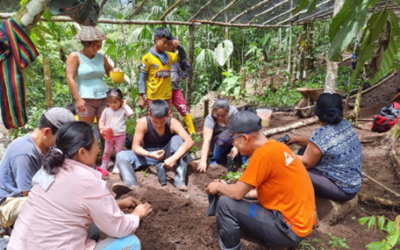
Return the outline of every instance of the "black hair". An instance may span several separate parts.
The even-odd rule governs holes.
[[[168,104],[165,100],[159,99],[157,100],[155,100],[150,103],[150,114],[155,117],[158,118],[163,118],[167,116],[168,114],[169,108]]]
[[[45,128],[50,128],[52,132],[53,136],[54,135],[57,133],[58,129],[58,128],[51,123],[46,117],[43,113],[39,120],[38,124],[38,128],[40,129]]]
[[[117,100],[122,102],[123,98],[123,94],[121,90],[117,88],[111,88],[107,93],[107,101],[108,103],[109,99],[113,98],[117,99]],[[122,103],[121,104],[122,106]]]
[[[164,28],[160,27],[162,28],[158,28],[155,30],[154,37],[154,43],[156,37],[160,39],[165,38],[170,41],[174,38],[173,37],[169,30],[165,28]]]
[[[100,41],[101,40],[95,41],[97,40],[93,41],[82,41],[79,43],[83,44],[84,47],[89,47],[94,45],[92,44],[94,44]]]
[[[71,112],[75,117],[76,113],[76,104],[72,103],[73,104],[68,104],[65,108]]]
[[[76,121],[64,124],[59,130],[56,135],[55,142],[55,150],[49,150],[44,159],[43,165],[44,169],[48,174],[53,175],[57,174],[65,159],[73,159],[78,152],[81,148],[85,148],[86,150],[90,150],[94,141],[95,141],[94,135],[91,127],[88,123],[80,121]]]
[[[317,112],[319,113],[316,113],[318,117],[321,122],[325,122],[329,124],[334,124],[332,125],[339,124],[343,119],[343,112],[336,108],[332,108],[327,111],[328,112],[323,113]]]

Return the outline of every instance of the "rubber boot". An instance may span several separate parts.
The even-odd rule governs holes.
[[[156,166],[158,178],[162,186],[168,185],[167,184],[166,173],[164,165],[164,163],[157,163]]]
[[[224,153],[225,149],[220,147],[216,144],[215,144],[213,153],[213,157],[210,160],[209,165],[210,167],[214,167],[214,168],[218,166],[218,164],[217,160],[219,160],[221,155]]]
[[[187,187],[185,183],[187,172],[187,156],[184,156],[179,159],[179,161],[175,164],[176,168],[176,172],[174,181],[174,185],[180,190],[182,191],[186,191],[187,189]]]
[[[191,114],[187,114],[187,115],[183,117],[189,134],[194,134],[195,132],[195,130],[192,119]]]

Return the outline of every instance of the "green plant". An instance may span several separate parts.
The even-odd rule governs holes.
[[[393,248],[396,246],[400,246],[400,215],[396,217],[394,222],[388,219],[383,216],[376,216],[364,217],[359,219],[359,222],[362,226],[368,222],[368,229],[375,228],[376,223],[381,233],[386,232],[387,234],[385,238],[381,241],[373,242],[367,245],[366,244],[367,249],[374,250],[388,250]]]
[[[150,168],[147,168],[146,170],[142,172],[143,176],[145,177],[149,177],[148,169]]]
[[[310,243],[309,243],[304,240],[299,244],[301,248],[301,250],[316,250],[319,249],[315,247],[311,244],[314,243],[321,243],[322,241],[321,239],[315,238],[313,239],[312,239]],[[318,248],[321,250],[324,250],[324,248],[322,247]]]
[[[238,172],[229,172],[225,175],[220,178],[224,180],[228,183],[229,183],[233,180],[238,181],[241,176],[242,176],[242,172],[236,171]]]
[[[192,134],[191,136],[192,138],[195,143],[199,143],[200,141],[201,136],[200,135]],[[192,151],[190,152],[194,154],[198,151],[198,147],[195,145],[193,145],[193,146],[190,151]]]
[[[343,237],[344,238],[338,237],[329,233],[330,240],[328,242],[329,246],[330,244],[332,248],[341,247],[346,249],[350,249],[350,248],[346,243],[346,239],[347,238]]]
[[[225,76],[225,78],[222,83],[222,89],[221,94],[226,97],[232,95],[236,98],[234,99],[239,99],[241,95],[246,90],[241,91],[241,85],[240,87],[242,75],[238,74],[236,74],[231,70],[227,70],[229,71],[221,73]]]

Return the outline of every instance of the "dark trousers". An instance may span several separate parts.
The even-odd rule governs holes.
[[[314,188],[315,194],[321,197],[329,199],[335,201],[342,201],[340,202],[347,201],[353,199],[356,195],[357,193],[350,194],[345,192],[341,189],[331,180],[326,177],[318,170],[314,168],[313,169],[309,169],[307,170],[312,182]],[[303,155],[305,151],[306,147],[303,147],[298,150],[298,155]]]
[[[291,229],[283,218],[282,214],[277,211],[271,211],[266,209],[259,204],[243,200],[238,201],[234,200],[227,196],[222,196],[218,202],[216,220],[217,218],[217,231],[220,247],[223,250],[242,250],[240,239],[240,229],[243,229],[250,233],[257,238],[264,241],[264,242],[275,246],[288,247],[294,246],[301,242],[303,238],[296,235]]]

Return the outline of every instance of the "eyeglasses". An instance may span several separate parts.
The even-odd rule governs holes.
[[[213,113],[213,116],[216,118],[222,118],[226,117],[226,114],[223,114],[221,115]]]
[[[245,135],[249,135],[251,132],[246,132],[248,133],[241,134],[237,136],[229,138],[229,140],[233,141],[236,137],[237,138],[241,137]]]

